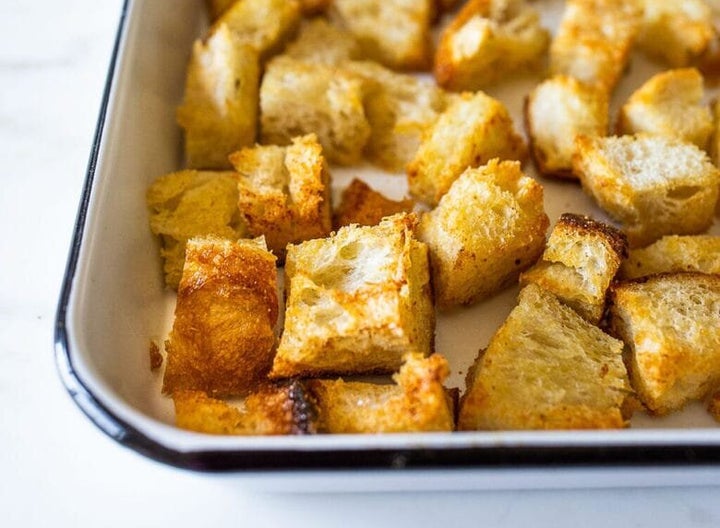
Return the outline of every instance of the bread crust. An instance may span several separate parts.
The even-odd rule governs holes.
[[[333,216],[333,225],[335,229],[352,224],[365,225],[365,226],[376,225],[385,217],[404,212],[408,213],[412,211],[414,204],[412,200],[408,199],[397,201],[391,200],[373,189],[363,181],[356,178],[343,190],[341,201]]]

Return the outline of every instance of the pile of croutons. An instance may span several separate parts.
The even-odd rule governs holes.
[[[174,323],[165,347],[162,392],[174,399],[177,426],[204,433],[245,435],[542,429],[625,428],[637,409],[663,416],[699,399],[720,422],[720,237],[706,234],[716,221],[720,183],[720,104],[707,105],[703,77],[720,73],[720,5],[712,1],[614,0],[467,0],[208,0],[209,30],[193,47],[177,120],[184,133],[185,170],[158,177],[147,192],[151,229],[160,238],[166,285],[178,291]],[[436,310],[450,314],[519,284],[521,289],[514,308],[475,360],[462,391],[444,387],[451,367],[435,346]],[[551,222],[544,208],[543,180],[581,187],[610,219],[601,221],[569,210]],[[333,205],[333,169],[366,163],[394,176],[410,196],[396,202],[358,178],[345,188],[340,203]],[[613,95],[636,50],[664,66],[610,113]],[[524,126],[514,122],[505,104],[484,91],[521,75],[538,80],[525,98]],[[541,13],[550,7],[561,11],[553,31],[544,27]]]

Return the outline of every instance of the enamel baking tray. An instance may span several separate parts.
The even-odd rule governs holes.
[[[172,402],[160,394],[161,375],[149,369],[148,349],[151,339],[162,344],[171,326],[175,295],[164,288],[156,240],[149,230],[144,191],[156,177],[182,167],[181,133],[173,118],[183,90],[185,69],[193,41],[207,26],[201,0],[126,0],[122,12],[57,313],[55,355],[61,379],[77,405],[104,432],[120,444],[155,460],[177,467],[208,471],[233,471],[237,478],[251,477],[255,486],[267,483],[275,489],[447,489],[633,485],[720,484],[720,428],[698,403],[662,420],[637,413],[630,429],[619,431],[497,432],[281,437],[219,437],[175,429]],[[449,358],[453,372],[446,385],[464,388],[464,373],[512,308],[518,290],[512,288],[481,304],[438,316],[436,350]],[[539,178],[545,188],[546,211],[553,223],[563,211],[591,214],[598,219],[607,219],[581,191],[578,185]],[[406,192],[404,176],[381,174],[371,167],[332,170],[335,194],[357,174],[386,194],[399,199]],[[539,78],[517,79],[487,91],[504,101],[513,115],[518,131],[522,129],[521,109],[523,97]],[[616,93],[614,108],[658,68],[637,55]],[[536,3],[550,29],[557,21],[563,2],[551,0]],[[529,162],[525,172],[535,174]],[[719,233],[717,220],[711,232]]]

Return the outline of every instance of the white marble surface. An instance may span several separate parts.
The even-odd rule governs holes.
[[[52,336],[55,308],[120,8],[120,0],[65,0],[61,2],[6,0],[0,3],[0,138],[4,151],[0,197],[0,225],[4,226],[0,247],[0,526],[223,526],[227,525],[280,526],[291,523],[302,526],[415,526],[419,525],[550,526],[662,526],[703,527],[720,526],[720,488],[670,488],[419,494],[274,495],[253,493],[232,477],[196,474],[165,467],[122,448],[99,432],[77,409],[60,384],[53,360]]]

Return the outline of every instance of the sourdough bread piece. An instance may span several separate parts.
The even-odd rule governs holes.
[[[516,132],[511,118],[505,106],[499,101],[480,91],[474,94],[465,93],[451,104],[427,132],[412,161],[408,164],[406,172],[411,195],[417,199],[434,206],[447,191],[455,180],[469,167],[478,167],[487,163],[494,158],[514,160],[522,160],[526,154],[526,146],[522,137]]]
[[[532,156],[539,171],[544,174],[573,179],[572,164],[572,157],[575,151],[574,139],[581,134],[592,136],[604,136],[608,134],[609,106],[608,97],[604,90],[582,83],[575,78],[560,74],[544,81],[536,86],[526,99],[524,111],[526,129],[530,138]]]
[[[549,32],[541,26],[539,14],[523,0],[469,0],[443,31],[435,55],[433,72],[439,85],[450,90],[476,90],[500,80],[517,71],[539,70],[550,40]]]
[[[331,219],[330,175],[321,147],[314,133],[293,139],[292,145],[285,147],[271,145],[246,148],[232,154],[230,159],[238,174],[238,207],[251,237],[264,236],[268,247],[278,258],[280,262],[284,261],[286,244],[328,236],[332,228]]]
[[[354,225],[342,228],[329,238],[313,240],[289,246],[285,268],[287,304],[284,329],[273,365],[271,377],[312,376],[331,374],[352,374],[392,372],[399,368],[403,355],[411,351],[428,355],[433,347],[435,321],[431,295],[427,246],[414,238],[415,215],[398,214],[383,220],[378,226],[362,227]]]
[[[414,205],[413,201],[409,199],[398,201],[391,200],[373,189],[363,181],[356,178],[343,191],[341,201],[333,216],[333,225],[335,229],[352,224],[367,226],[376,225],[385,217],[400,213],[407,213],[412,212]]]
[[[318,17],[302,22],[297,38],[288,45],[285,50],[285,55],[305,62],[323,64],[333,66],[338,65],[345,61],[361,59],[362,55],[361,49],[357,40],[351,33],[335,26],[322,17]]]
[[[363,79],[355,74],[325,65],[307,63],[282,56],[269,62],[260,89],[261,125],[262,142],[268,144],[287,145],[295,136],[316,133],[328,161],[344,165],[348,165],[359,162],[364,148],[371,134],[371,129],[366,116],[363,104],[366,93]]]
[[[152,232],[160,237],[162,245],[160,252],[162,257],[166,285],[173,289],[177,289],[182,273],[185,257],[186,240],[197,236],[210,235],[236,240],[245,236],[246,228],[237,206],[238,195],[236,174],[232,172],[223,172],[184,170],[162,176],[155,180],[146,193],[146,201],[150,211],[150,225]]]
[[[550,45],[550,69],[552,74],[565,74],[588,84],[596,86],[610,94],[613,90],[626,67],[632,46],[640,27],[642,15],[642,0],[568,0],[557,31]]]
[[[631,247],[642,247],[668,234],[697,234],[706,230],[712,223],[717,200],[720,171],[712,165],[707,155],[694,145],[669,137],[639,134],[634,136],[608,137],[604,138],[579,136],[576,141],[576,151],[573,161],[573,170],[582,183],[583,189],[597,201],[600,206],[623,225]]]
[[[194,43],[187,71],[183,103],[177,108],[176,118],[184,133],[184,149],[187,167],[195,169],[226,169],[231,167],[227,157],[230,153],[244,146],[252,144],[256,140],[259,75],[258,52],[251,46],[238,43],[227,26],[221,24],[205,42],[199,40]]]
[[[584,216],[564,213],[552,230],[542,257],[531,269],[521,275],[520,279],[521,285],[533,283],[553,293],[560,301],[569,306],[589,322],[597,325],[601,320],[605,304],[606,293],[627,252],[627,241],[624,234],[613,227]]]
[[[434,210],[422,216],[417,236],[430,247],[433,282],[436,304],[441,308],[470,304],[489,296],[515,281],[521,272],[531,266],[542,253],[549,221],[543,207],[543,189],[535,180],[523,174],[519,162],[501,161],[495,159],[482,168],[466,170],[455,182]]]
[[[480,354],[467,376],[467,390],[461,401],[458,428],[462,430],[485,430],[624,428],[629,425],[627,401],[632,392],[622,357],[623,344],[581,318],[576,312],[559,302],[556,296],[531,283],[521,291],[517,305],[492,338],[486,350]]]
[[[168,395],[180,390],[202,391],[214,396],[243,396],[256,390],[266,379],[271,366],[276,339],[274,328],[278,317],[277,274],[274,257],[266,248],[262,238],[235,242],[214,237],[192,238],[187,244],[186,259],[178,291],[173,327],[165,345],[167,358],[162,391]]]
[[[628,257],[623,263],[619,273],[622,278],[633,279],[655,274],[671,272],[690,271],[713,274],[720,274],[720,236],[702,235],[686,236],[670,235],[662,238],[647,247],[630,250]]]
[[[393,376],[394,384],[382,384],[337,380],[309,380],[305,383],[317,409],[318,432],[344,434],[364,433],[368,434],[436,431],[449,432],[454,430],[453,407],[443,383],[449,374],[448,362],[441,355],[434,354],[426,358],[421,354],[407,354],[399,371]]]
[[[713,122],[710,109],[703,104],[704,91],[702,75],[695,68],[685,68],[665,71],[653,76],[631,95],[620,110],[617,127],[619,134],[631,134],[641,132],[669,136],[697,145],[700,149],[705,149],[713,129]]]
[[[630,351],[630,371],[633,385],[644,405],[652,412],[661,415],[680,409],[691,400],[702,399],[720,387],[720,276],[696,273],[673,273],[652,276],[634,281],[621,282],[613,286],[610,297],[610,324],[612,331],[623,339]]]

